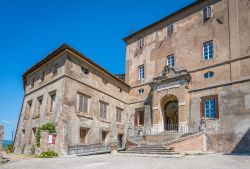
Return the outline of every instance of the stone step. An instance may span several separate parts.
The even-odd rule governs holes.
[[[118,153],[132,154],[152,154],[167,155],[175,155],[180,153],[172,152],[160,152],[162,151],[155,152],[151,152],[145,151],[147,152],[143,151],[122,151]]]

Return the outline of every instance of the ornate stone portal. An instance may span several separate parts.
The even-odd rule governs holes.
[[[187,125],[189,120],[189,95],[188,91],[191,78],[190,74],[185,70],[177,70],[173,67],[165,66],[160,76],[153,79],[153,81],[151,85],[152,89],[152,122],[154,131],[159,132],[166,130],[179,130],[178,126],[183,125]]]

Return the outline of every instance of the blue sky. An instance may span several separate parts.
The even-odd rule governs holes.
[[[195,0],[112,0],[23,0],[1,0],[0,3],[0,67],[0,124],[5,125],[5,139],[11,139],[11,131],[15,130],[24,94],[22,85],[22,73],[63,43],[67,43],[89,57],[112,73],[124,73],[125,67],[125,43],[121,40],[133,31],[138,30],[193,2]]]

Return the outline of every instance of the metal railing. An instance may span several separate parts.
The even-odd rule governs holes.
[[[156,124],[158,125],[155,125],[149,130],[144,133],[147,135],[156,135],[160,134],[160,133],[165,131],[168,132],[172,132],[179,133],[184,135],[185,134],[189,134],[199,132],[200,130],[199,126],[194,125],[192,124],[193,125],[181,124],[168,124],[163,127],[163,125],[162,125]]]
[[[68,155],[91,155],[103,153],[107,153],[111,151],[111,149],[109,145],[99,144],[94,144],[86,145],[76,144],[78,145],[74,145],[68,146]]]

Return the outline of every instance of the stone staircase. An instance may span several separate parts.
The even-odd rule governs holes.
[[[151,154],[158,155],[169,155],[180,154],[174,152],[169,149],[168,149],[162,145],[154,145],[142,144],[142,145],[132,148],[130,148],[124,151],[119,152],[121,153],[130,154],[148,154],[153,155]]]

